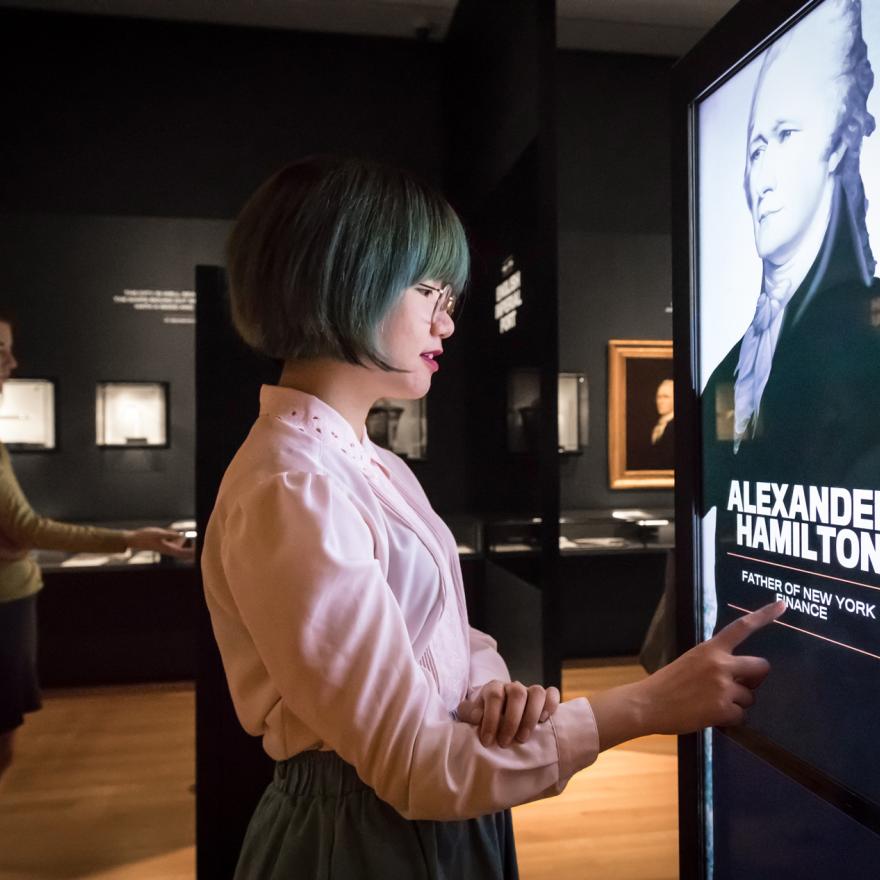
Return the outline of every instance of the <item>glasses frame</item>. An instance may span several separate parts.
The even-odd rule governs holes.
[[[441,311],[445,312],[450,319],[453,319],[460,298],[454,293],[450,284],[443,285],[442,287],[437,287],[424,283],[414,285],[416,290],[423,291],[427,290],[439,294],[435,302],[431,317],[432,324],[437,319],[438,315]]]

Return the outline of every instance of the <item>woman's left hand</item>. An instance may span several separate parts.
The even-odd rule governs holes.
[[[537,724],[545,722],[557,709],[560,701],[560,693],[556,687],[544,688],[538,684],[528,687],[519,682],[505,682],[494,680],[482,686],[479,692],[473,700],[463,700],[456,711],[459,719],[479,726],[479,736],[482,744],[487,748],[496,742],[502,747],[509,747],[514,740],[520,743],[526,742]]]

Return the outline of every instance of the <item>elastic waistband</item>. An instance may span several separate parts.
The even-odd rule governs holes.
[[[335,752],[310,750],[276,763],[274,778],[274,785],[292,796],[332,796],[339,797],[356,792],[371,789],[357,775],[355,769],[340,758]]]

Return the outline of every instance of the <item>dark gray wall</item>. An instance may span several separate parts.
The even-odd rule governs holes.
[[[131,305],[113,302],[125,289],[194,291],[194,264],[221,260],[229,223],[219,220],[7,214],[0,217],[0,288],[15,307],[18,376],[52,378],[56,383],[58,449],[53,452],[12,452],[16,473],[35,509],[48,516],[86,521],[169,520],[194,516],[195,387],[193,323],[169,323],[160,311],[135,310]],[[95,384],[104,381],[158,381],[169,387],[169,448],[141,449],[101,449],[96,446]],[[194,319],[194,314],[169,313],[167,317]]]
[[[222,261],[222,234],[187,251],[163,231],[137,243],[138,230],[127,228],[123,260],[109,220],[112,216],[232,219],[257,185],[285,161],[320,151],[357,154],[405,166],[440,186],[445,162],[441,91],[443,46],[399,40],[345,37],[204,25],[4,10],[0,14],[3,119],[7,121],[0,144],[0,210],[7,215],[0,245],[6,265],[0,275],[3,302],[20,313],[21,369],[18,374],[65,376],[60,392],[62,450],[51,460],[17,455],[15,465],[26,493],[41,512],[71,519],[150,517],[192,510],[193,358],[192,327],[157,330],[106,306],[109,291],[136,284],[192,289],[194,264]],[[175,427],[171,449],[163,454],[94,456],[93,376],[149,378],[158,360],[172,373]],[[465,434],[461,424],[464,365],[461,337],[452,343],[428,406],[429,461],[413,466],[437,508],[444,513],[465,508]],[[47,226],[16,217],[38,213],[57,215]],[[102,215],[104,226],[96,236],[82,215]],[[74,266],[89,283],[64,280],[68,267]],[[83,481],[100,483],[98,493],[83,491]]]
[[[403,164],[439,184],[445,163],[441,63],[456,64],[447,47],[404,41],[335,37],[212,26],[7,11],[0,13],[5,40],[0,60],[8,87],[0,100],[8,123],[0,149],[5,174],[0,192],[0,209],[7,212],[232,218],[250,191],[286,159],[320,150],[353,152]],[[588,374],[591,400],[590,444],[583,456],[562,460],[562,501],[564,508],[669,503],[669,492],[611,492],[607,487],[607,340],[616,337],[669,338],[672,323],[663,310],[670,298],[667,60],[564,52],[557,54],[559,192],[560,366]],[[460,405],[466,383],[463,352],[467,330],[461,327],[429,403],[430,461],[415,468],[437,507],[445,512],[467,508],[463,463],[467,455]],[[4,301],[32,301],[36,293],[44,312],[51,316],[57,291],[32,291],[20,284],[4,287]],[[62,260],[36,236],[18,257],[20,277],[28,278],[26,259]],[[523,132],[535,124],[534,92],[520,94]],[[22,473],[26,491],[39,499],[43,490],[29,464]],[[57,368],[30,356],[26,365],[35,373],[57,372]],[[87,514],[67,502],[47,509],[69,517]],[[80,345],[70,356],[85,361],[94,357],[92,348]],[[20,328],[23,345],[36,339],[31,327]],[[509,133],[503,143],[510,149],[524,139]],[[455,167],[469,180],[459,151]],[[509,85],[495,91],[510,104]],[[500,168],[506,152],[490,150]],[[79,256],[87,260],[91,243],[84,241]],[[60,495],[69,499],[80,494],[70,489]],[[96,330],[113,338],[112,326]]]
[[[349,152],[402,164],[439,183],[443,161],[439,64],[442,46],[400,40],[335,36],[196,24],[5,10],[1,12],[4,132],[0,147],[4,177],[0,198],[0,209],[232,218],[256,186],[277,167],[292,158],[319,151]]]
[[[450,192],[464,212],[477,211],[534,140],[542,136],[552,145],[552,105],[546,95],[552,88],[550,77],[555,41],[555,4],[523,0],[459,0],[445,43],[445,74],[444,87],[448,128],[447,178]]]
[[[559,328],[560,370],[586,373],[589,385],[590,407],[589,445],[581,456],[565,456],[561,462],[561,499],[563,509],[632,506],[672,506],[672,492],[608,489],[607,396],[607,345],[609,338],[672,339],[671,315],[664,311],[671,301],[669,60],[564,51],[557,55],[559,254]]]

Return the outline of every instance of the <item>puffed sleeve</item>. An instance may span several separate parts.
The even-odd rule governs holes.
[[[337,752],[380,797],[409,819],[451,820],[484,814],[560,792],[573,772],[592,763],[598,751],[598,735],[590,706],[584,698],[561,705],[551,722],[539,725],[527,743],[506,748],[481,746],[474,726],[453,719],[413,653],[402,614],[375,556],[372,533],[355,504],[324,474],[280,474],[249,490],[229,508],[222,528],[220,558],[235,606],[282,701],[326,746]]]

